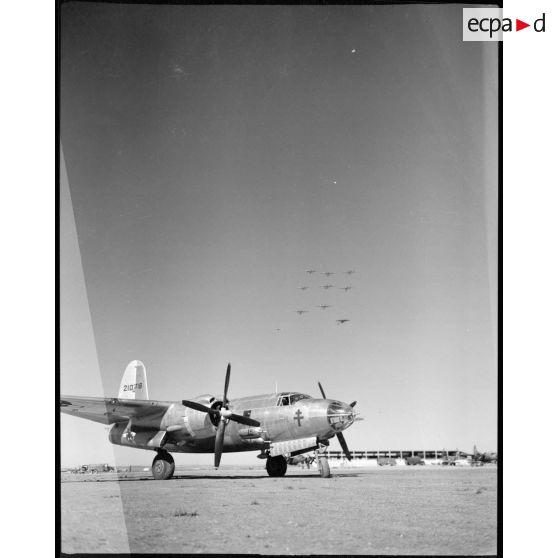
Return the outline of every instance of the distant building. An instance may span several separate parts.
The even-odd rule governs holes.
[[[352,459],[350,463],[342,451],[334,451],[330,450],[326,451],[326,455],[332,466],[345,466],[350,464],[352,466],[399,466],[403,465],[410,466],[433,465],[467,466],[477,464],[472,458],[473,455],[457,450],[365,450],[351,451]]]

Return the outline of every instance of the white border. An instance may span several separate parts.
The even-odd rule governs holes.
[[[32,1],[8,3],[2,9],[1,53],[2,81],[2,218],[0,222],[2,238],[2,356],[1,389],[4,438],[1,467],[3,522],[2,550],[5,556],[53,556],[55,527],[55,424],[54,376],[55,372],[55,316],[54,312],[55,272],[54,252],[55,240],[55,140],[55,2]]]
[[[503,152],[504,156],[503,219],[503,313],[504,473],[504,556],[549,556],[555,544],[556,465],[558,454],[556,447],[557,351],[558,288],[557,245],[558,234],[556,162],[557,140],[555,54],[558,49],[556,38],[556,21],[558,13],[550,0],[530,2],[505,1],[504,15],[530,22],[546,12],[546,32],[537,34],[526,29],[504,40]]]
[[[35,1],[7,4],[3,9],[2,50],[3,86],[3,216],[1,223],[3,254],[2,292],[4,301],[3,326],[2,410],[5,436],[14,443],[6,448],[2,465],[2,488],[4,513],[3,548],[5,555],[47,555],[54,550],[54,221],[54,2]],[[556,159],[556,91],[553,52],[557,52],[556,35],[556,13],[550,0],[529,4],[515,0],[505,2],[505,16],[528,20],[534,12],[547,12],[547,30],[544,36],[523,32],[504,42],[504,246],[503,255],[504,289],[504,531],[506,556],[546,555],[554,546],[556,481],[556,346],[558,310],[557,228]],[[22,460],[7,459],[5,454],[16,453],[23,438]]]

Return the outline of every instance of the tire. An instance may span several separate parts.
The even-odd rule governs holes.
[[[159,452],[154,459],[152,465],[152,473],[155,480],[168,480],[174,475],[175,465],[173,457],[167,452]]]
[[[323,478],[330,478],[331,476],[330,469],[328,461],[326,457],[319,457],[318,460],[318,464],[320,475]]]
[[[266,468],[267,472],[270,477],[281,477],[285,476],[287,469],[287,462],[284,456],[280,455],[273,457],[268,457],[266,461]]]

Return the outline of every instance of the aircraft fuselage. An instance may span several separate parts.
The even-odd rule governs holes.
[[[229,400],[229,409],[237,414],[247,416],[260,422],[260,427],[251,427],[229,420],[225,434],[223,452],[255,451],[268,448],[271,443],[316,437],[323,442],[351,425],[354,419],[351,407],[339,401],[328,399],[303,398],[291,404],[277,405],[280,395],[274,394]],[[196,453],[213,453],[215,446],[216,422],[211,415],[186,407],[179,402],[171,403],[163,416],[145,416],[132,418],[127,422],[121,422],[114,424],[109,433],[109,440],[114,444],[141,449],[156,449],[162,447],[171,452]],[[200,396],[194,400],[206,405],[211,406],[220,403],[209,396]]]

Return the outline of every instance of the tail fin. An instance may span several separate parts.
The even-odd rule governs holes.
[[[123,375],[118,396],[119,399],[138,399],[145,400],[149,399],[145,367],[143,363],[137,359],[128,364]]]

